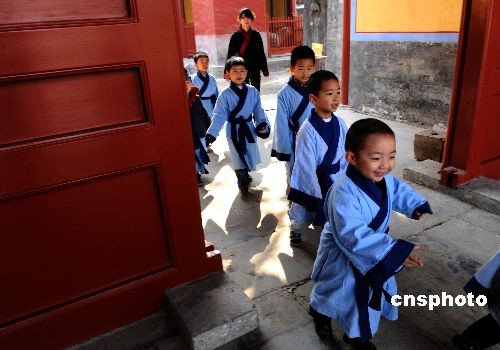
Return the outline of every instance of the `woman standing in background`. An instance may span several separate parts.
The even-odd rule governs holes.
[[[238,56],[243,57],[246,63],[248,71],[248,74],[245,82],[250,84],[260,91],[260,70],[266,78],[269,74],[262,38],[259,32],[251,28],[251,25],[255,17],[254,13],[248,8],[242,8],[238,15],[238,21],[240,25],[239,30],[232,35],[230,39],[227,56],[228,59],[233,56]]]

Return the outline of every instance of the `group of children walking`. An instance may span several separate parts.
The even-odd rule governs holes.
[[[310,47],[300,46],[292,50],[290,68],[292,76],[278,94],[271,155],[286,164],[287,190],[290,202],[290,245],[297,248],[302,245],[302,236],[311,224],[323,227],[319,246],[312,273],[314,284],[310,300],[310,313],[313,318],[318,336],[325,341],[332,338],[331,318],[335,318],[344,332],[344,340],[355,349],[377,349],[370,340],[377,330],[381,315],[393,320],[397,318],[397,308],[390,303],[390,296],[396,294],[395,274],[405,266],[421,266],[423,261],[413,255],[414,245],[404,240],[392,238],[389,234],[389,223],[393,209],[417,220],[425,213],[433,214],[429,204],[419,193],[390,173],[395,164],[396,146],[394,133],[385,123],[373,118],[357,120],[349,129],[343,119],[334,114],[340,104],[341,91],[338,78],[331,72],[323,70],[315,71],[315,55]],[[209,126],[203,112],[205,139],[201,133],[193,131],[198,174],[207,172],[204,166],[208,161],[204,148],[215,141],[222,127],[226,124],[226,135],[240,193],[247,194],[252,180],[249,174],[260,162],[257,138],[268,138],[272,129],[262,106],[259,93],[256,88],[245,83],[247,72],[246,63],[242,57],[232,57],[227,60],[225,71],[230,74],[230,85],[218,93],[215,79],[208,72],[208,54],[199,51],[193,58],[198,71],[192,78],[186,75],[189,101],[196,100],[196,91],[211,120]],[[199,107],[200,103],[190,102],[191,109]],[[191,80],[198,90],[189,86]]]

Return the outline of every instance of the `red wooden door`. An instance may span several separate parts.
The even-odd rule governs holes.
[[[0,227],[2,238],[0,250],[0,349],[48,349],[65,347],[156,312],[162,307],[162,296],[165,289],[221,268],[220,254],[205,252],[187,109],[184,81],[179,46],[177,1],[153,0],[74,0],[0,0]]]
[[[450,111],[443,163],[442,181],[454,187],[483,175],[500,181],[500,139],[498,135],[500,131],[500,45],[500,0],[479,1],[465,0],[463,8],[462,30],[457,55],[457,65]]]

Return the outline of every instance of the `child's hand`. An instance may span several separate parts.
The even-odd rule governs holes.
[[[426,202],[420,206],[413,211],[412,215],[412,219],[417,220],[419,220],[422,216],[424,214],[433,214],[432,210],[428,202]]]
[[[264,122],[260,123],[257,127],[257,132],[262,133],[266,133],[267,128],[267,124]]]
[[[414,255],[410,255],[405,259],[404,263],[403,263],[405,267],[419,266],[423,266],[423,260]],[[415,246],[412,252],[413,253],[417,250],[419,250],[419,246]]]
[[[205,141],[207,146],[208,146],[213,143],[216,139],[217,138],[207,133],[205,137]]]
[[[418,220],[422,217],[423,213],[420,212],[416,210],[413,214],[413,219]]]

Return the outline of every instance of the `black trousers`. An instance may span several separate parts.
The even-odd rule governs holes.
[[[238,183],[238,187],[240,191],[248,191],[249,186],[251,182],[248,169],[236,169],[235,172],[237,177]]]
[[[246,77],[245,83],[251,84],[253,86],[260,92],[260,83],[261,81],[260,70],[256,70],[252,71],[249,70],[247,74],[247,79]]]
[[[469,340],[473,341],[476,344],[482,348],[487,348],[496,344],[500,342],[500,326],[492,316],[493,315],[489,314],[478,320],[469,326],[462,334],[462,336]]]

